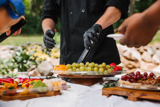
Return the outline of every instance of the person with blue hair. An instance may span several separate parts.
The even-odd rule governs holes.
[[[0,33],[5,33],[6,31],[6,35],[10,35],[11,33],[11,28],[10,30],[11,26],[12,26],[19,22],[23,17],[24,20],[24,16],[23,16],[25,13],[24,9],[25,10],[22,0],[0,0]],[[17,30],[19,31],[14,32],[14,35],[16,35],[21,33],[21,29]]]

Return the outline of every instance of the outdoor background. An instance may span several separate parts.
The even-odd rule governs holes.
[[[43,5],[43,1],[45,0],[23,0],[24,2],[25,8],[25,12],[26,12],[25,16],[27,23],[23,28],[22,31],[21,35],[16,36],[12,36],[10,37],[6,40],[0,44],[1,45],[12,45],[16,46],[21,45],[27,42],[42,43],[43,43],[43,33],[40,20]],[[137,12],[141,12],[148,8],[151,4],[152,4],[157,0],[131,0],[131,1],[130,7],[128,13],[129,16]],[[58,44],[60,41],[60,35],[61,31],[60,30],[61,28],[60,21],[59,21],[56,26],[57,32],[55,37],[54,38]],[[154,39],[153,39],[151,43],[158,42],[160,41],[160,30],[156,35]],[[119,26],[123,21],[124,20],[120,20],[114,24],[114,28],[117,29]]]

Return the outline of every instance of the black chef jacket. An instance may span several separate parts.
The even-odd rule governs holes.
[[[83,36],[84,32],[90,28],[103,14],[108,6],[113,6],[119,9],[122,13],[121,19],[122,18],[126,18],[127,16],[128,8],[129,4],[129,0],[44,0],[43,9],[41,19],[41,21],[45,19],[46,18],[50,18],[57,22],[58,17],[60,17],[61,23],[61,35],[60,52],[61,54],[60,59],[60,63],[63,64],[70,64],[77,61],[84,49],[84,45]],[[86,62],[94,62],[99,64],[103,62],[109,64],[113,62],[117,64],[121,63],[120,62],[120,59],[118,51],[116,45],[115,41],[111,38],[106,38],[107,34],[111,34],[115,32],[113,32],[113,28],[114,27],[110,26],[108,28],[104,29],[101,33],[99,37],[99,41],[95,44],[89,55],[85,61]]]

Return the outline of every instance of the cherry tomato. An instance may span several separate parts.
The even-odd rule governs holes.
[[[115,63],[111,63],[110,66],[116,67],[117,65]]]

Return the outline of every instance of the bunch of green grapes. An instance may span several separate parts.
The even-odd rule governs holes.
[[[102,64],[98,64],[93,62],[89,63],[89,62],[84,63],[86,64],[82,63],[78,64],[78,63],[67,64],[66,66],[66,70],[69,72],[76,72],[87,71],[87,74],[90,75],[107,75],[113,71],[113,68],[109,65],[105,65],[107,64],[103,62]]]

